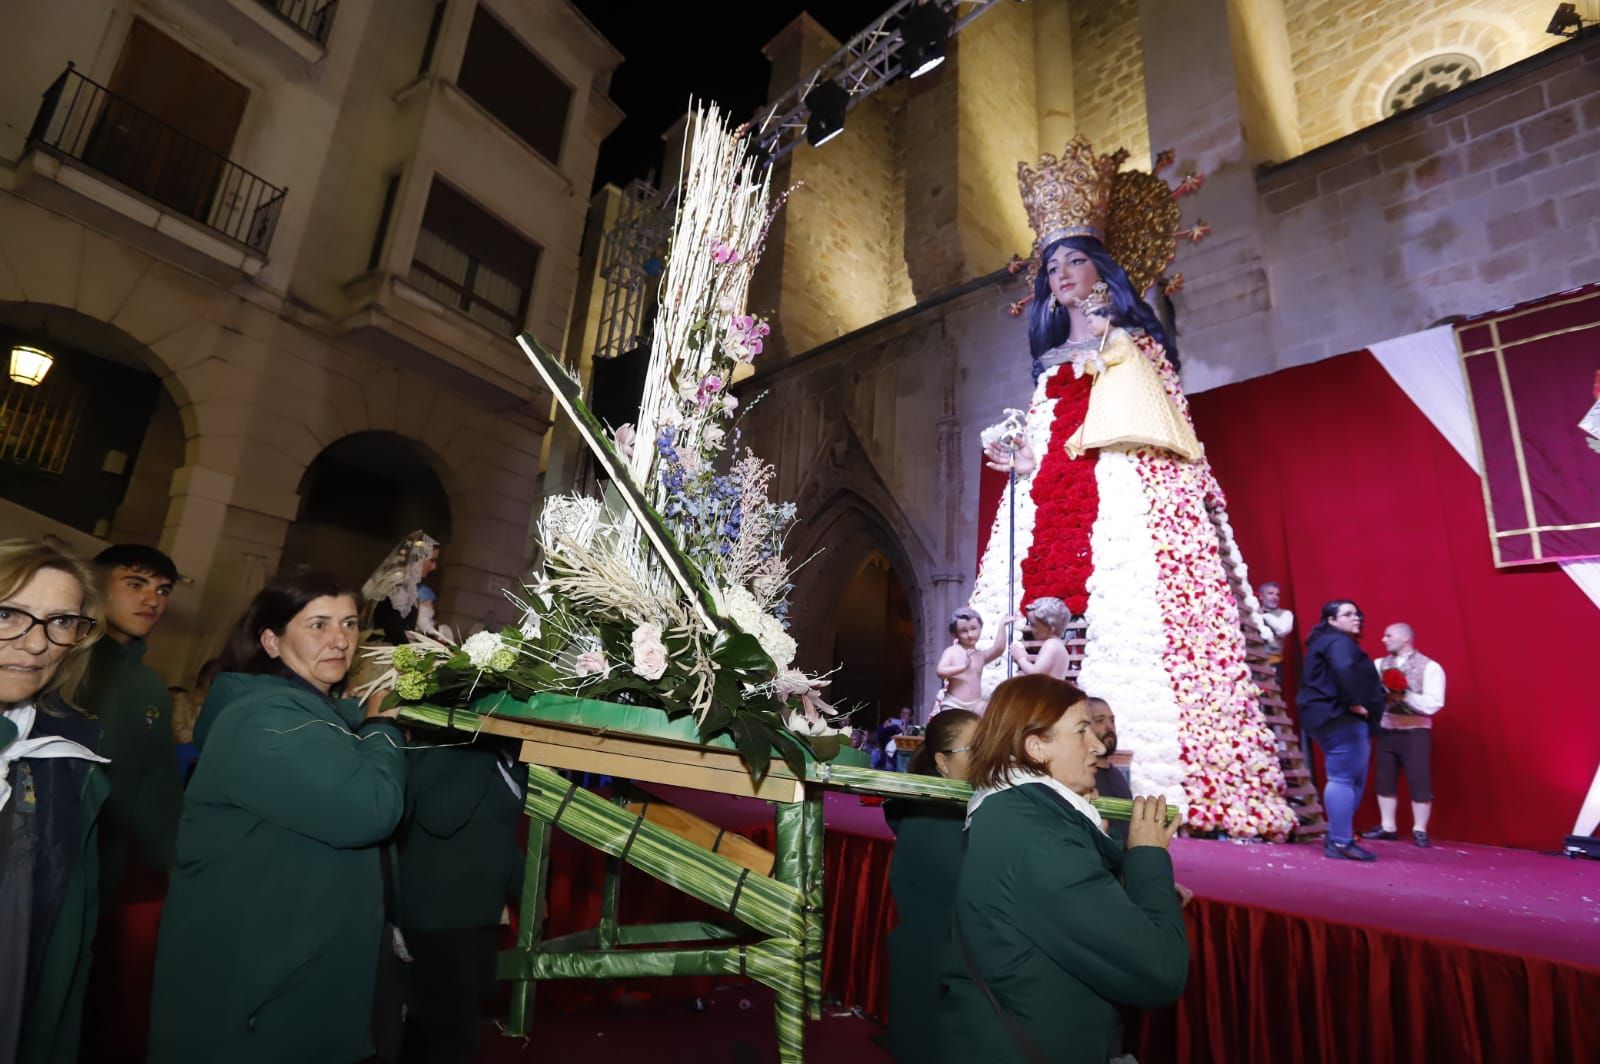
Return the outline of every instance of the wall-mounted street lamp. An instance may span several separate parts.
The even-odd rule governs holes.
[[[53,356],[41,349],[29,346],[18,345],[13,347],[10,352],[9,371],[10,381],[27,386],[37,386],[42,383],[54,362]]]

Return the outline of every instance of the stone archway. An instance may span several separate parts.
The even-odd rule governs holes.
[[[835,704],[853,708],[852,724],[857,727],[874,728],[906,706],[915,706],[916,629],[911,617],[908,592],[886,555],[874,549],[858,565],[837,598],[832,659],[837,670],[828,691]]]
[[[826,694],[830,701],[859,702],[891,697],[912,707],[920,719],[927,715],[935,688],[927,655],[930,639],[927,621],[925,565],[917,565],[918,548],[913,538],[902,532],[862,495],[847,489],[836,492],[815,514],[804,519],[790,556],[797,561],[808,560],[796,576],[791,610],[799,653],[797,664],[811,671],[827,672],[850,664],[837,658],[840,645],[860,646],[865,643],[896,647],[905,658],[891,667],[909,676],[881,688],[874,683],[872,698],[864,699],[845,689],[854,671],[846,668]],[[846,599],[877,602],[878,622],[858,626],[857,617],[848,617]],[[890,632],[899,622],[909,626],[909,641]],[[877,573],[864,581],[860,579],[869,566],[877,567]]]
[[[437,458],[417,441],[387,430],[368,430],[345,436],[327,446],[308,464],[299,486],[300,512],[285,534],[281,566],[303,564],[326,570],[358,585],[377,567],[396,542],[419,528],[447,547],[452,539],[453,521],[449,495],[437,470]]]

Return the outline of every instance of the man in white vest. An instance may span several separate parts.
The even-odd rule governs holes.
[[[1406,623],[1394,623],[1385,630],[1383,641],[1388,654],[1375,663],[1388,691],[1388,706],[1382,717],[1377,739],[1376,791],[1383,824],[1362,834],[1364,838],[1390,840],[1397,839],[1398,777],[1403,769],[1411,796],[1414,842],[1424,849],[1431,845],[1427,831],[1433,796],[1430,771],[1432,718],[1444,707],[1446,679],[1443,667],[1415,650],[1413,629]]]

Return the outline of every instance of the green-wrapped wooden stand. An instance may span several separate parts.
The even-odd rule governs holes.
[[[805,779],[796,778],[779,759],[759,785],[754,784],[730,741],[699,742],[693,721],[654,710],[544,694],[522,703],[498,694],[479,701],[470,713],[413,705],[402,712],[407,721],[521,739],[521,759],[528,763],[527,813],[536,821],[530,831],[517,948],[500,955],[499,976],[515,982],[508,1032],[528,1035],[537,980],[731,974],[745,975],[773,989],[780,1061],[802,1062],[804,1018],[820,1018],[823,915],[823,791],[830,787],[866,793],[966,800],[969,790],[964,783],[869,770],[858,752],[846,749],[835,763],[808,763]],[[765,875],[651,822],[644,814],[580,788],[552,770],[563,769],[771,800],[776,803],[776,859]],[[543,937],[550,835],[554,826],[608,856],[601,919],[594,929],[552,939]],[[618,924],[620,873],[626,863],[730,915],[727,923]]]
[[[730,739],[699,743],[694,721],[658,710],[551,695],[520,702],[502,694],[485,697],[467,711],[408,705],[400,715],[409,722],[521,740],[520,759],[528,764],[527,813],[532,817],[517,947],[500,955],[498,975],[515,983],[507,1033],[530,1034],[535,985],[539,980],[733,974],[747,976],[773,989],[780,1061],[802,1062],[804,1019],[820,1019],[823,921],[823,793],[830,789],[870,795],[967,801],[971,787],[960,781],[871,770],[859,752],[846,748],[831,762],[808,761],[801,779],[776,758],[759,786],[752,781]],[[695,841],[693,832],[660,826],[637,803],[604,799],[558,774],[554,768],[775,801],[776,845],[771,861],[733,858]],[[608,857],[599,926],[551,940],[543,937],[550,837],[554,826]],[[628,864],[730,915],[730,921],[621,926],[618,917],[621,867]],[[1130,802],[1096,798],[1101,814],[1126,820]]]

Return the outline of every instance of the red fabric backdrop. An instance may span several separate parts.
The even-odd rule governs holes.
[[[1384,625],[1405,620],[1417,630],[1418,647],[1448,672],[1447,704],[1435,727],[1433,834],[1448,839],[1532,848],[1554,848],[1570,829],[1600,757],[1600,721],[1585,663],[1593,652],[1600,611],[1555,565],[1497,571],[1490,555],[1480,480],[1373,358],[1364,350],[1190,397],[1194,420],[1223,489],[1252,583],[1278,579],[1304,639],[1324,599],[1353,597],[1367,614],[1363,646],[1377,657]],[[1370,789],[1358,826],[1376,816]]]
[[[1375,657],[1382,653],[1381,634],[1388,622],[1408,621],[1418,632],[1418,647],[1446,668],[1448,701],[1435,729],[1433,834],[1441,838],[1538,849],[1555,848],[1570,829],[1600,759],[1600,715],[1583,666],[1600,630],[1600,610],[1554,565],[1496,571],[1491,555],[1480,479],[1365,350],[1189,397],[1196,427],[1227,498],[1234,527],[1254,585],[1276,578],[1297,618],[1300,641],[1316,622],[1321,602],[1334,597],[1355,598],[1367,615],[1363,646]],[[986,470],[979,492],[979,551],[999,505],[1005,477]],[[1375,801],[1370,789],[1357,826],[1376,820]],[[1299,655],[1291,651],[1286,685],[1292,694]]]

